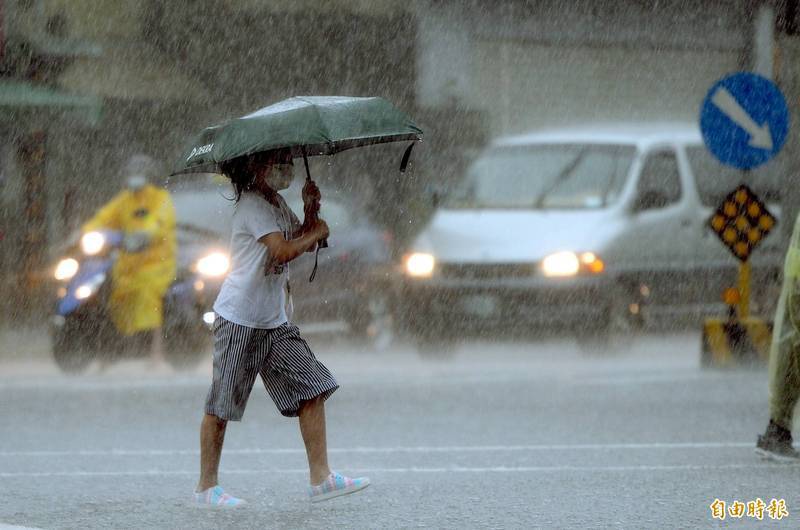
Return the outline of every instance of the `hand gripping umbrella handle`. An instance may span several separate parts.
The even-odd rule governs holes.
[[[319,210],[319,203],[315,201],[314,203],[305,208],[304,216],[307,222],[317,222],[319,218],[318,216]],[[328,248],[327,238],[318,241],[318,248]]]
[[[314,202],[309,209],[305,214],[305,218],[316,223],[319,219],[319,214],[320,206],[319,202],[315,201]],[[327,238],[318,240],[318,248],[328,248]]]
[[[320,206],[319,202],[315,201],[309,208],[306,208],[305,215],[306,219],[317,222]],[[311,180],[308,158],[304,147],[302,151],[304,163],[307,178],[307,182]],[[328,248],[327,238],[318,241],[317,250],[324,248]]]

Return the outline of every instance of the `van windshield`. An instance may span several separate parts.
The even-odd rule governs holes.
[[[475,208],[576,209],[605,207],[618,199],[635,154],[634,146],[614,146],[590,144],[556,144],[548,145],[503,147],[490,149],[475,161],[468,171],[464,179],[446,199],[445,206],[454,209]]]

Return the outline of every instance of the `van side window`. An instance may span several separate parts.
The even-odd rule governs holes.
[[[663,208],[678,201],[681,196],[681,183],[679,169],[675,153],[671,151],[659,151],[650,154],[644,164],[638,183],[635,209],[639,211],[643,210]]]
[[[696,146],[687,148],[688,158],[702,204],[712,208],[717,208],[731,191],[739,182],[746,181],[762,200],[768,203],[781,201],[781,193],[786,191],[786,180],[790,173],[789,164],[791,159],[782,153],[769,163],[746,174],[742,171],[722,164],[703,146]]]

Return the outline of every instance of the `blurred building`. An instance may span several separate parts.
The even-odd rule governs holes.
[[[753,34],[752,7],[742,0],[645,2],[641,1],[570,2],[547,0],[534,2],[512,1],[495,3],[490,10],[481,2],[471,2],[471,9],[464,9],[464,2],[426,1],[424,17],[420,17],[420,55],[419,98],[422,105],[438,106],[453,98],[463,105],[487,110],[491,134],[518,132],[537,127],[597,121],[637,120],[697,120],[698,109],[707,89],[724,74],[749,67],[747,57]]]
[[[383,225],[396,228],[401,239],[421,225],[426,193],[459,178],[469,158],[492,136],[540,127],[598,121],[696,120],[700,103],[711,83],[728,72],[752,68],[774,77],[795,102],[800,92],[800,51],[795,41],[796,0],[726,0],[687,2],[683,0],[541,1],[416,0],[404,3],[387,0],[272,0],[198,0],[190,2],[103,0],[0,0],[2,57],[0,177],[2,271],[31,272],[32,267],[46,265],[46,246],[58,241],[121,187],[120,168],[132,153],[148,153],[169,167],[188,136],[197,129],[295,94],[377,95],[386,97],[414,116],[427,135],[414,157],[415,171],[400,178],[386,150],[343,158],[338,177],[353,189],[370,188],[371,197],[389,198],[371,210]],[[37,258],[27,262],[16,259],[20,254]]]

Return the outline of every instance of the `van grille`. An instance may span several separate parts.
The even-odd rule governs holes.
[[[507,278],[530,277],[536,274],[536,265],[529,263],[522,263],[518,264],[439,264],[441,275],[447,278],[470,279],[486,279]]]

